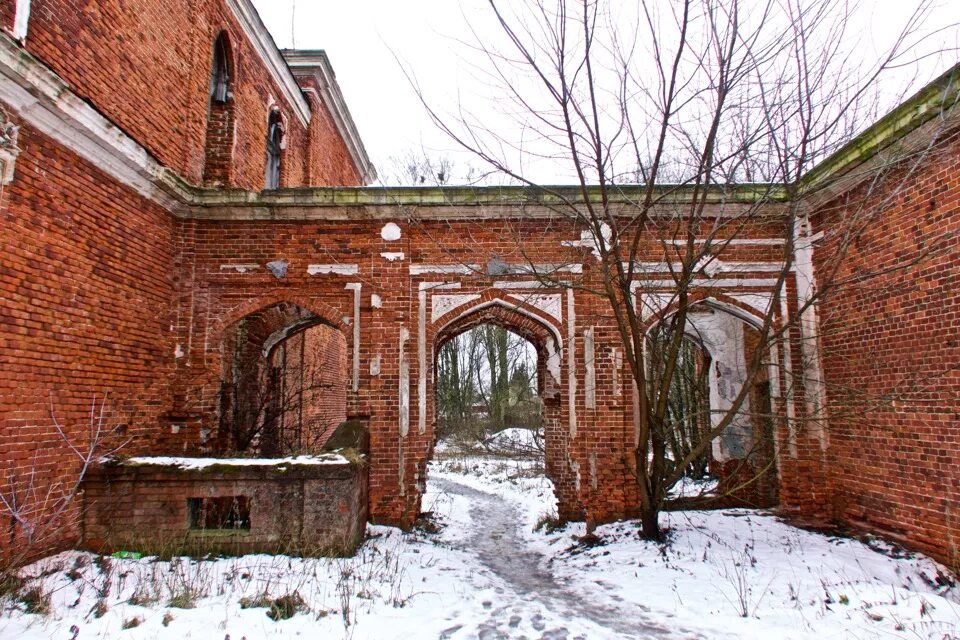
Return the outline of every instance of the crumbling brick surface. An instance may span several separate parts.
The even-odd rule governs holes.
[[[223,0],[132,0],[34,0],[31,4],[31,19],[27,50],[48,65],[78,93],[160,160],[194,184],[202,184],[207,146],[210,76],[215,39],[222,30],[228,32],[234,61],[233,95],[235,152],[228,185],[258,190],[264,187],[267,121],[270,108],[276,104],[283,114],[286,130],[281,176],[281,186],[360,184],[360,178],[325,108],[305,127]],[[223,154],[223,144],[216,144],[217,153]]]
[[[960,531],[960,467],[955,463],[960,449],[960,192],[960,146],[955,133],[918,166],[908,165],[892,173],[868,200],[860,190],[821,209],[820,226],[825,236],[817,246],[817,271],[838,267],[843,286],[827,292],[822,308],[822,341],[829,408],[829,447],[825,453],[830,477],[830,501],[836,519],[886,534],[955,564]],[[864,230],[839,264],[835,264],[845,222],[855,214],[864,221]]]
[[[0,377],[0,456],[5,464],[6,490],[26,490],[33,481],[38,502],[59,480],[69,487],[81,464],[53,427],[51,412],[75,445],[85,446],[91,421],[91,404],[97,400],[93,423],[104,428],[104,448],[129,441],[132,448],[153,437],[159,415],[168,409],[169,377],[173,369],[174,344],[170,333],[173,272],[174,225],[169,213],[113,182],[99,170],[28,127],[22,127],[19,138],[21,152],[16,165],[16,180],[3,188],[0,211],[3,258],[0,268],[0,344],[3,350],[3,373]],[[77,532],[70,523],[58,530],[62,539],[70,539]],[[98,405],[106,402],[101,426]]]
[[[173,466],[119,464],[97,466],[83,482],[83,548],[98,552],[131,549],[152,553],[211,552],[236,553],[351,554],[363,539],[367,517],[366,481],[364,464],[344,462],[339,464],[268,466],[230,466],[221,464],[207,469],[183,469]],[[213,529],[191,525],[189,500],[217,498],[238,498],[249,507],[249,528]]]

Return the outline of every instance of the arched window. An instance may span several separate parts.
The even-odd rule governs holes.
[[[213,61],[210,80],[209,95],[211,103],[226,103],[230,95],[230,71],[229,46],[225,32],[221,32],[215,43]]]
[[[233,178],[234,132],[235,125],[233,92],[234,88],[234,78],[230,39],[225,31],[221,31],[215,41],[209,80],[208,103],[208,115],[205,150],[203,181],[206,186],[216,187],[231,185]]]
[[[271,110],[268,122],[266,146],[266,162],[265,189],[274,189],[280,187],[281,165],[281,154],[283,147],[283,123],[279,109],[275,108]]]

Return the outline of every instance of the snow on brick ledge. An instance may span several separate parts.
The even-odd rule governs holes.
[[[335,465],[348,465],[352,463],[344,456],[337,454],[327,454],[315,456],[300,456],[280,458],[209,458],[187,457],[153,456],[140,456],[123,459],[103,458],[101,464],[115,464],[125,466],[153,466],[174,467],[186,470],[192,470],[215,469],[219,467],[269,467],[278,468],[296,466]]]
[[[138,550],[146,553],[229,554],[286,552],[298,555],[350,555],[364,537],[367,514],[367,464],[338,454],[268,459],[246,458],[206,458],[151,456],[101,460],[101,464],[91,469],[83,482],[83,548],[94,551]]]

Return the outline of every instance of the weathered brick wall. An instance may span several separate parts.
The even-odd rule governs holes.
[[[511,289],[503,283],[524,277],[485,275],[489,259],[522,266],[530,255],[539,264],[579,264],[585,273],[563,273],[559,279],[597,286],[597,262],[590,252],[563,246],[564,241],[578,240],[581,231],[568,221],[407,220],[408,210],[396,210],[403,237],[393,242],[382,239],[381,230],[386,220],[340,221],[338,215],[354,215],[351,209],[319,209],[331,218],[319,221],[190,221],[181,223],[184,295],[177,318],[193,320],[178,324],[177,342],[185,347],[179,371],[184,396],[200,409],[196,430],[180,431],[175,449],[203,447],[195,439],[205,422],[216,421],[217,403],[211,395],[220,374],[222,329],[247,315],[285,300],[317,314],[345,336],[351,377],[353,370],[354,288],[360,287],[359,391],[347,393],[348,416],[370,416],[370,508],[375,520],[409,525],[417,512],[426,463],[433,446],[433,357],[447,319],[433,316],[439,295],[474,296],[455,316],[498,300],[521,305],[531,289]],[[569,332],[567,292],[561,287],[547,287],[535,293],[558,297],[555,318],[530,304],[523,308],[535,318],[536,336],[557,335],[562,344],[557,407],[549,409],[547,433],[551,474],[564,501],[564,515],[600,521],[633,513],[638,502],[634,476],[631,378],[621,352],[619,369],[615,352],[621,341],[604,300],[579,291],[574,294],[574,330]],[[733,245],[724,252],[724,262],[777,262],[782,256],[782,245],[758,243]],[[420,364],[418,343],[421,287],[425,298],[424,327],[426,398],[422,432],[419,405]],[[593,330],[595,405],[588,407],[584,333]],[[571,437],[567,345],[574,348],[576,434]],[[409,420],[402,438],[401,336],[409,398]],[[783,233],[772,224],[749,229],[743,238],[778,238]],[[817,480],[800,472],[791,472],[793,496]],[[287,274],[278,279],[265,268],[267,262],[287,260]],[[531,333],[520,318],[500,319],[501,324],[515,331]],[[649,242],[643,256],[654,261],[663,254],[659,243]],[[442,269],[477,264],[477,272],[453,273]],[[783,463],[788,468],[804,461],[794,457]],[[467,323],[481,320],[481,316],[468,313]]]
[[[51,409],[76,446],[86,447],[93,399],[106,402],[103,424],[108,445],[129,441],[125,448],[133,450],[154,437],[159,415],[170,407],[169,375],[172,370],[174,344],[170,333],[174,226],[168,213],[114,182],[96,168],[25,125],[19,135],[20,154],[13,183],[4,186],[0,203],[0,246],[4,247],[0,276],[0,344],[3,350],[3,373],[0,377],[0,460],[3,464],[2,489],[41,503],[49,491],[59,495],[58,483],[70,487],[81,464],[54,430]],[[59,544],[77,535],[70,523],[54,529],[52,544]],[[31,471],[36,470],[33,499],[28,492]]]
[[[903,163],[868,194],[864,187],[820,209],[819,227],[825,232],[816,252],[818,273],[838,266],[837,285],[821,305],[822,343],[829,404],[829,439],[828,464],[833,515],[842,521],[884,533],[949,562],[956,563],[960,533],[960,467],[956,462],[960,452],[960,265],[960,144],[955,133],[943,135],[941,145],[919,164]],[[853,220],[864,229],[849,249],[843,249],[842,236]]]
[[[82,547],[92,551],[108,553],[119,549],[168,554],[186,552],[329,554],[350,554],[363,539],[367,517],[365,465],[345,462],[339,464],[264,466],[230,466],[222,464],[204,469],[183,469],[173,466],[123,464],[95,467],[83,484],[84,517]],[[191,529],[188,500],[194,498],[209,499],[218,497],[247,499],[249,506],[249,529]]]
[[[263,189],[268,111],[273,104],[279,106],[286,122],[286,144],[282,164],[282,186],[306,185],[308,146],[315,136],[317,148],[311,152],[310,185],[352,185],[360,181],[348,155],[342,154],[343,144],[324,113],[307,132],[223,0],[33,0],[27,50],[48,65],[78,93],[151,152],[156,158],[196,185],[203,181],[209,105],[208,92],[215,39],[223,29],[229,34],[234,63],[233,94],[235,141],[234,166],[230,185],[256,190]]]
[[[12,30],[14,24],[15,14],[16,0],[2,0],[0,3],[0,28],[1,28],[9,32]]]

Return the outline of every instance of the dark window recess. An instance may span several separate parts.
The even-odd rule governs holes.
[[[229,52],[226,33],[221,33],[215,42],[213,63],[211,71],[209,94],[212,102],[221,103],[225,103],[228,99],[230,95],[230,81]]]
[[[270,114],[268,124],[266,147],[267,151],[266,160],[265,189],[277,189],[280,185],[281,163],[281,154],[283,147],[283,127],[281,115],[278,110],[273,110]]]
[[[250,499],[245,496],[226,496],[227,497],[191,498],[187,500],[189,523],[191,529],[224,529],[247,530],[251,529],[250,514]]]

